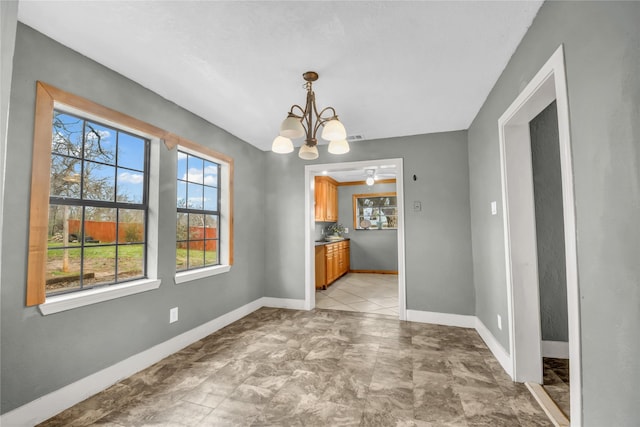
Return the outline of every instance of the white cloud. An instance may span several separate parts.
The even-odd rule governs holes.
[[[178,155],[178,160],[182,160],[187,158],[187,154],[183,152],[180,152],[179,150]]]
[[[123,172],[118,175],[118,178],[119,182],[124,183],[138,184],[143,183],[145,177],[141,174],[132,173],[128,172]]]

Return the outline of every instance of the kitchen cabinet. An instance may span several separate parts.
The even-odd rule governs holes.
[[[316,280],[316,289],[324,289],[349,271],[350,267],[350,243],[348,239],[343,241],[316,246],[315,250]]]
[[[329,177],[321,176],[319,177],[315,177],[314,191],[315,195],[315,221],[328,222],[336,222],[338,219],[337,182]]]

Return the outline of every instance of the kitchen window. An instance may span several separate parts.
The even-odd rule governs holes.
[[[352,197],[353,203],[354,229],[361,230],[370,230],[397,229],[398,220],[397,195],[394,191],[386,193],[354,194]]]

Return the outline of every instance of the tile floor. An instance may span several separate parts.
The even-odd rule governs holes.
[[[565,415],[568,419],[570,416],[570,381],[569,360],[556,358],[543,358],[543,387],[547,393]]]
[[[54,417],[40,425],[52,426],[275,426],[550,426],[550,423],[524,385],[511,382],[475,330],[402,321],[386,315],[319,309],[308,311],[262,308]]]
[[[316,290],[316,308],[382,314],[398,317],[398,275],[382,274],[348,273],[324,290]]]

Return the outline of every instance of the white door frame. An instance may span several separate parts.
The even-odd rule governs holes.
[[[512,376],[515,381],[542,383],[542,361],[536,238],[529,122],[555,99],[557,106],[563,199],[570,363],[570,386],[571,424],[580,426],[582,417],[580,322],[577,263],[575,207],[568,102],[563,46],[561,45],[498,120],[502,185],[510,347],[510,354],[512,362]]]
[[[398,254],[398,304],[399,320],[406,320],[406,291],[405,268],[405,246],[404,209],[403,158],[383,159],[338,163],[305,165],[305,310],[312,310],[315,306],[315,243],[313,238],[315,229],[314,188],[314,176],[321,175],[323,171],[327,171],[329,175],[332,170],[343,170],[347,168],[358,168],[373,167],[393,164],[397,169],[396,185],[398,212],[398,228],[397,232]]]

